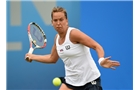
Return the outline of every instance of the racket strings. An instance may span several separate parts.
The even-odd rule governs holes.
[[[33,22],[34,23],[30,23],[30,27],[28,27],[28,28],[30,32],[30,36],[31,34],[33,41],[32,39],[32,43],[36,46],[34,47],[40,48],[44,48],[46,46],[46,42],[47,42],[46,36],[44,32],[40,26]]]

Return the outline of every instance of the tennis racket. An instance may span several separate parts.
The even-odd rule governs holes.
[[[46,45],[47,41],[46,36],[43,30],[38,24],[34,22],[30,22],[28,25],[28,28],[27,28],[29,40],[30,46],[28,53],[34,53],[32,52],[36,49],[43,49]],[[30,61],[28,56],[27,55],[26,60],[29,62],[31,62],[31,59]]]

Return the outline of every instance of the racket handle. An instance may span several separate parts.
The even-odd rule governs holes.
[[[31,62],[33,61],[29,59],[29,56],[27,56],[26,59],[26,61]]]
[[[32,54],[34,50],[32,47],[31,47],[28,52],[29,53],[31,53]],[[33,61],[29,59],[29,56],[27,56],[26,59],[26,61],[31,62]]]
[[[34,50],[32,47],[31,47],[28,52],[29,53],[31,53],[32,54]]]

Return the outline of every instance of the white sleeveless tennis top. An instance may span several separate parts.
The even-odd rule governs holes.
[[[72,30],[76,28],[69,27],[66,34],[65,40],[63,44],[59,45],[58,41],[59,39],[59,35],[57,36],[56,41],[57,52],[59,56],[63,61],[65,65],[65,76],[66,74],[65,78],[67,83],[72,85],[75,86],[81,86],[96,79],[100,76],[100,73],[90,53],[90,49],[87,47],[81,44],[74,44],[70,41],[69,37],[71,29]]]

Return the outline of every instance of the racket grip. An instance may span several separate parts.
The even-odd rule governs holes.
[[[29,53],[31,53],[32,54],[34,50],[32,47],[31,47],[28,52]],[[29,59],[29,56],[27,56],[26,59],[26,61],[31,62],[33,61]]]
[[[26,59],[26,61],[31,62],[33,61],[29,59],[29,56],[27,56]]]
[[[31,53],[32,54],[34,50],[33,48],[30,48],[28,52],[29,53]]]

